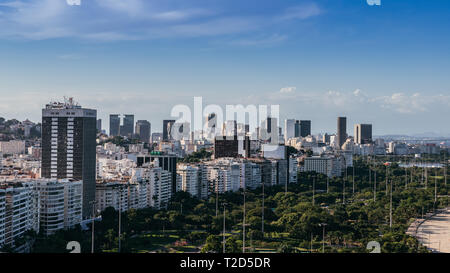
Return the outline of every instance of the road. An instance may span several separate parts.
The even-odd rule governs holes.
[[[424,221],[420,226],[417,231],[416,238],[425,246],[433,252],[450,253],[450,208],[448,208],[440,213],[433,216],[429,219]]]

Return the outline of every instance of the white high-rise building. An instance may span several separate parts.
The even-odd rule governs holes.
[[[4,189],[0,189],[0,246],[2,246],[4,244],[5,240],[5,215],[6,205],[6,201],[5,197],[6,193]]]
[[[199,168],[197,167],[192,166],[188,165],[179,165],[177,168],[177,174],[180,178],[179,183],[177,181],[177,185],[179,185],[179,190],[187,192],[192,195],[190,196],[198,197],[199,193],[200,180],[201,176]]]
[[[155,167],[150,169],[149,184],[149,188],[148,195],[149,193],[150,206],[159,209],[167,206],[169,202],[172,195],[172,176],[170,172],[166,171],[159,167]]]
[[[301,169],[302,172],[314,172],[324,174],[330,177],[341,176],[342,174],[342,163],[340,157],[330,156],[311,156],[313,157],[308,157],[304,159],[304,164]]]
[[[83,185],[82,181],[74,181],[67,179],[60,180],[52,179],[43,179],[37,181],[36,188],[39,194],[40,210],[40,226],[46,236],[55,233],[57,230],[71,228],[82,221],[82,196]]]
[[[31,230],[38,232],[39,228],[39,211],[38,196],[35,191],[33,183],[15,183],[15,185],[11,185],[3,186],[3,198],[0,197],[0,207],[2,207],[1,203],[3,203],[3,209],[0,209],[0,222],[4,223],[0,225],[0,241],[3,241],[3,244],[14,246],[14,240],[23,235],[26,231]],[[3,236],[1,236],[2,227],[3,225]]]
[[[127,185],[123,183],[113,182],[108,182],[104,183],[97,183],[96,188],[96,210],[100,211],[104,211],[106,208],[111,207],[116,210],[120,210],[124,213],[128,208],[128,193],[127,188],[126,190]]]

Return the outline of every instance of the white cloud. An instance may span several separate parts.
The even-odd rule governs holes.
[[[281,88],[279,92],[280,93],[284,93],[282,94],[288,93],[292,93],[296,91],[296,87],[283,87],[285,88]]]
[[[323,12],[316,3],[310,3],[301,5],[293,7],[292,7],[286,10],[284,14],[278,17],[279,20],[294,20],[296,19],[303,20],[320,15]]]
[[[99,0],[83,1],[78,5],[68,5],[66,1],[60,0],[43,0],[39,1],[23,0],[17,0],[4,3],[0,3],[0,7],[8,7],[0,12],[0,38],[19,38],[39,40],[53,38],[74,38],[98,40],[102,41],[148,39],[172,37],[194,37],[248,33],[254,36],[247,39],[236,39],[236,45],[250,45],[273,44],[283,41],[286,37],[282,35],[275,35],[267,34],[255,38],[254,31],[265,32],[268,26],[283,24],[284,20],[305,19],[318,15],[320,9],[315,5],[308,5],[301,7],[295,7],[280,15],[276,12],[271,16],[256,14],[237,15],[225,9],[203,8],[199,3],[185,2],[181,3],[173,0],[161,1],[133,0],[122,1],[114,0]],[[70,3],[78,3],[78,0],[70,0]]]

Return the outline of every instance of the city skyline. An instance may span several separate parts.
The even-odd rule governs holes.
[[[177,104],[192,104],[193,96],[202,96],[208,104],[280,104],[280,121],[289,118],[313,120],[312,133],[325,132],[335,127],[335,116],[347,116],[350,124],[368,123],[384,125],[374,127],[374,135],[435,133],[441,135],[450,135],[450,129],[441,125],[441,118],[450,114],[450,97],[448,73],[450,67],[448,63],[449,27],[446,17],[450,9],[450,3],[427,1],[384,1],[381,6],[370,6],[364,1],[284,1],[274,6],[270,1],[199,1],[192,3],[181,1],[148,2],[140,0],[132,0],[123,7],[113,1],[82,1],[80,6],[70,6],[61,1],[2,1],[0,3],[0,22],[4,27],[0,32],[0,72],[1,117],[38,120],[40,107],[52,99],[59,99],[64,96],[72,96],[83,105],[99,110],[99,118],[106,121],[112,112],[128,113],[131,107],[137,119],[149,120],[154,126],[154,131],[162,131],[162,119],[170,119],[170,109]],[[104,19],[104,23],[87,19],[92,15]]]

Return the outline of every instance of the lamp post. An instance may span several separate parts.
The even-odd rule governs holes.
[[[119,202],[118,219],[118,253],[120,253],[121,249],[121,222],[122,204],[122,187],[120,187],[119,192]]]
[[[322,223],[318,225],[321,226],[323,229],[323,233],[322,248],[322,253],[325,253],[325,249],[324,251],[325,247],[325,228],[327,225],[326,223]]]
[[[243,196],[243,201],[244,199],[243,208],[243,245],[242,252],[245,253],[245,243],[246,233],[245,235],[246,230],[245,228],[246,222],[245,224],[246,212],[245,207],[246,203],[244,202],[246,202],[245,195],[245,187],[244,185]]]
[[[353,174],[352,172],[352,177],[353,187],[352,185],[353,190],[353,194],[355,194],[355,173],[354,166],[353,164],[352,169]]]
[[[94,239],[95,219],[95,207],[96,201],[91,201],[90,204],[92,204],[92,225],[91,232],[92,230],[91,239],[91,253],[94,253]]]
[[[226,203],[221,204],[223,205],[223,253],[227,252],[226,251],[226,247],[225,234],[226,226],[225,222],[226,220],[225,216],[226,210]]]
[[[316,177],[314,176],[313,176],[313,190],[312,194],[313,192],[312,200],[312,204],[315,205],[315,181]]]

